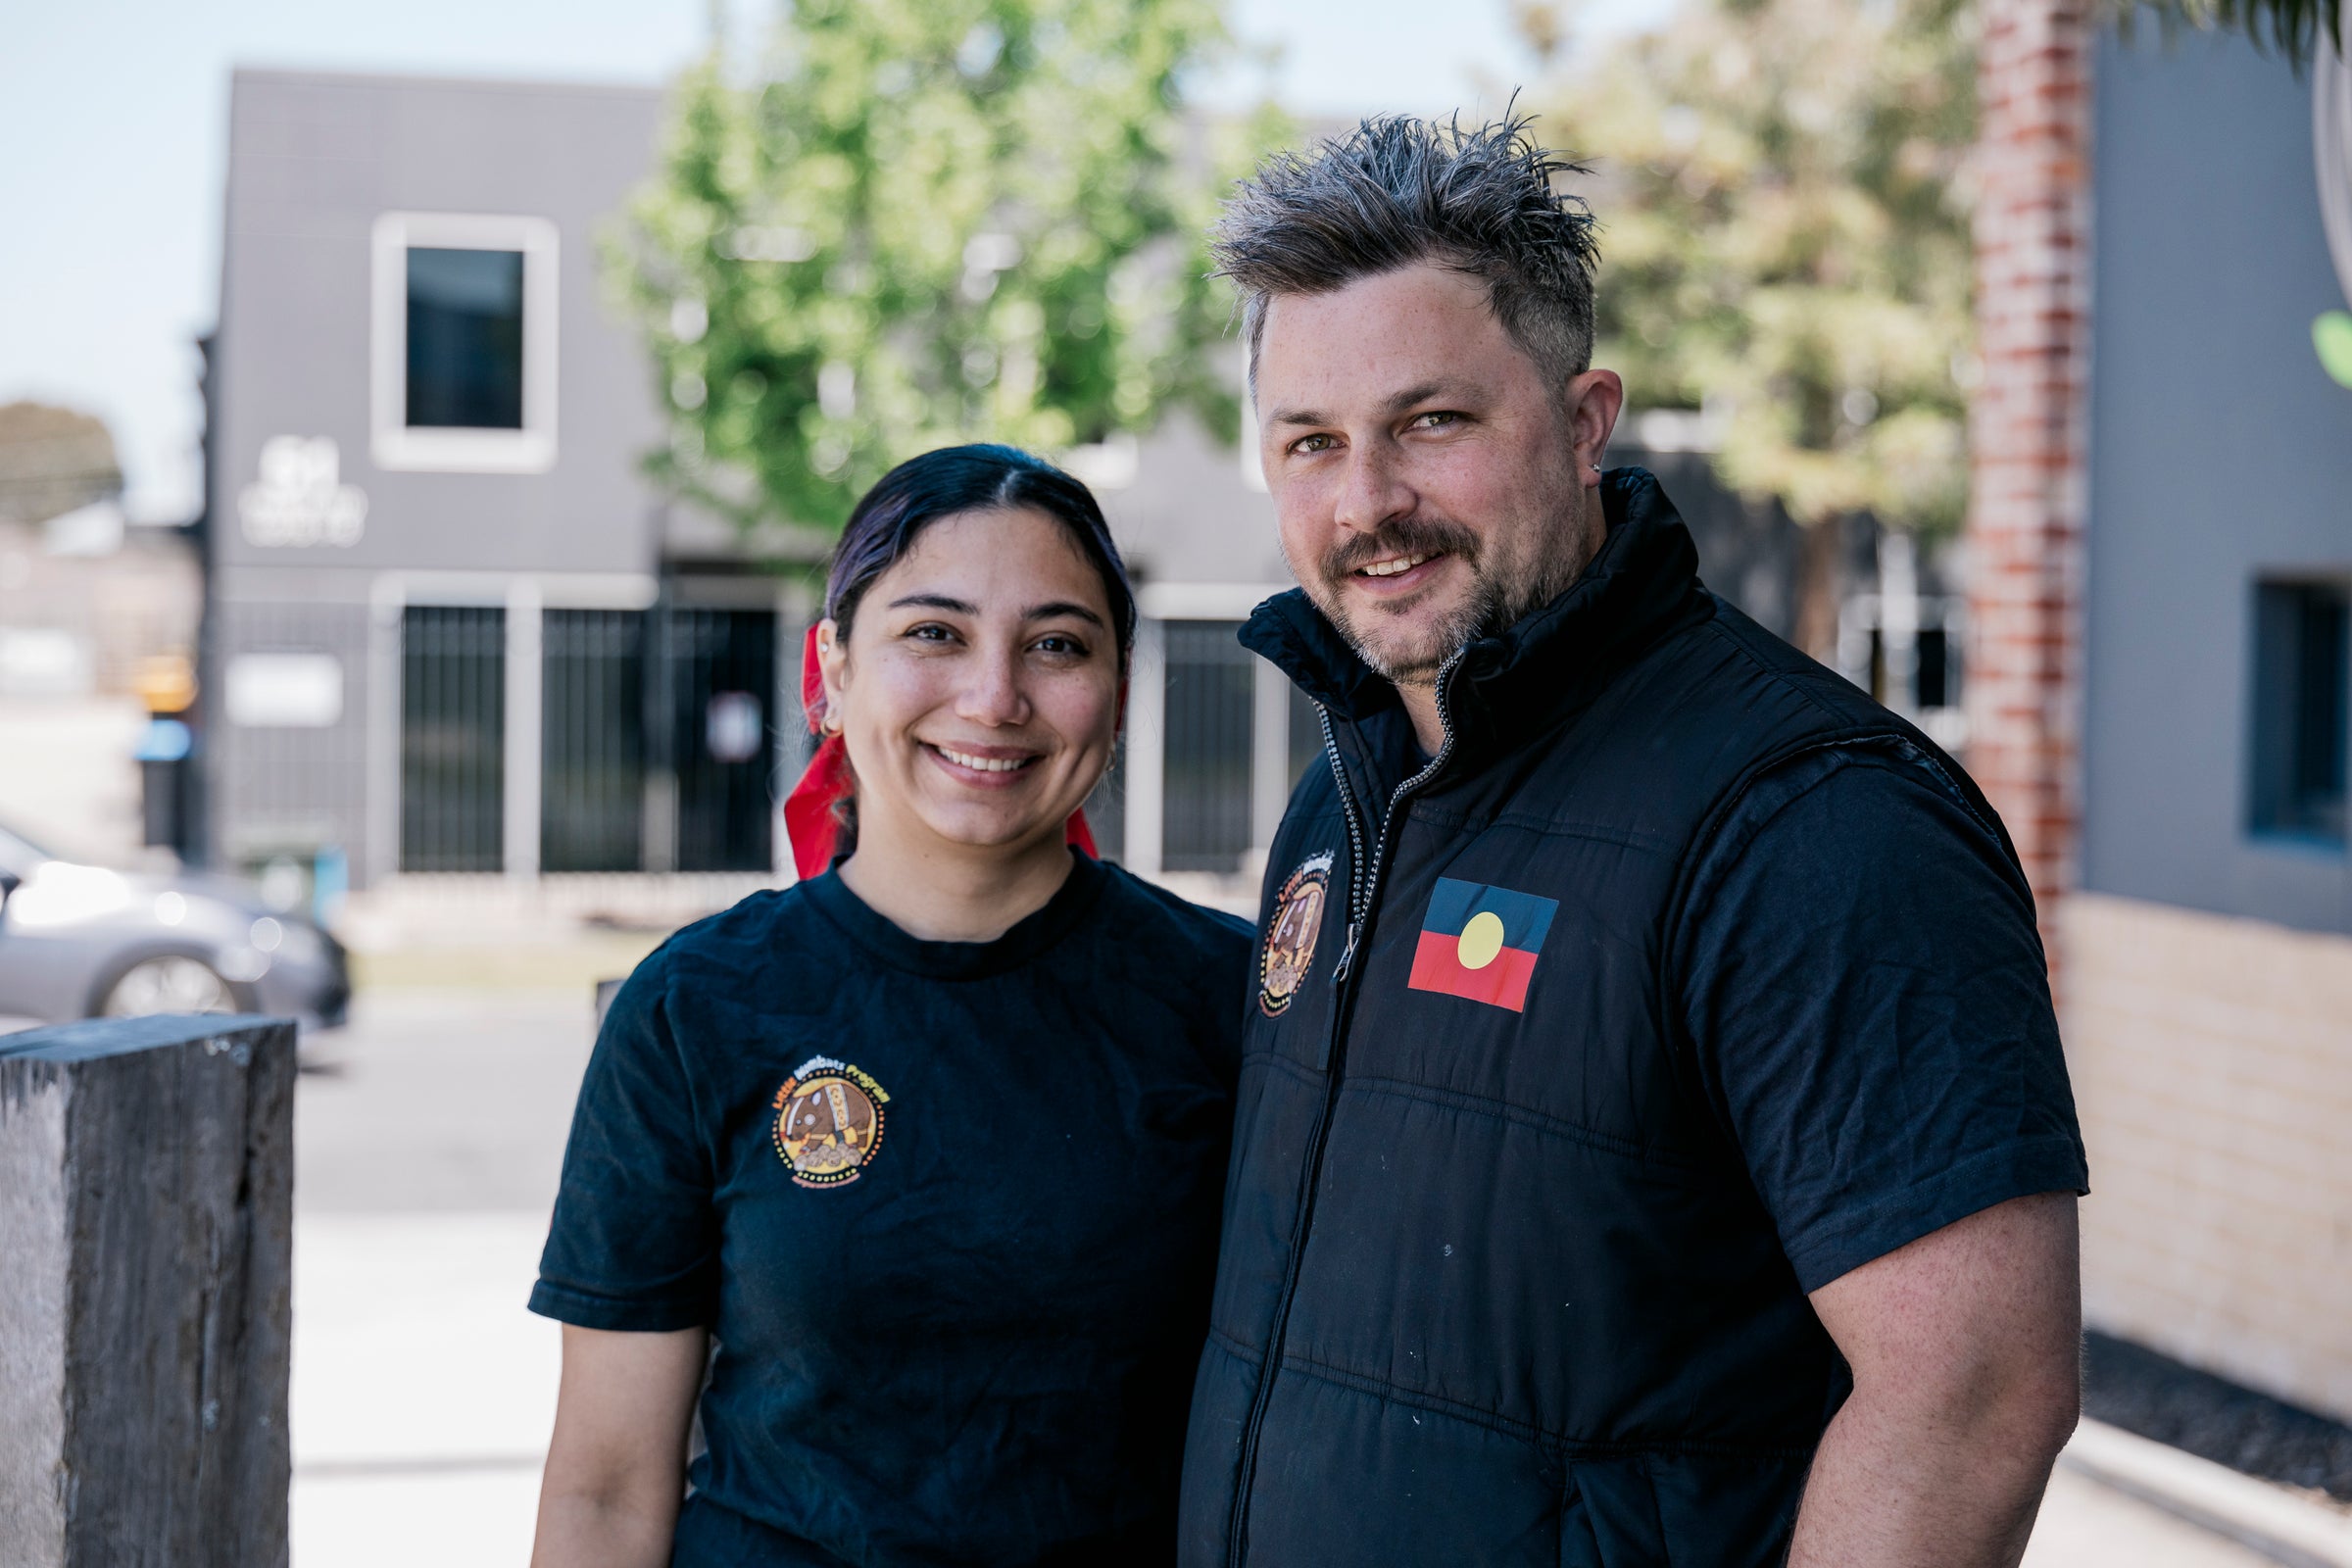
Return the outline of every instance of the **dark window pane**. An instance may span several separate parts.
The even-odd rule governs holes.
[[[644,722],[645,612],[624,611],[548,611],[544,616],[543,729],[541,861],[547,871],[628,871],[644,869],[645,773]]]
[[[2336,584],[2273,583],[2257,589],[2252,825],[2257,829],[2342,844],[2346,831],[2348,697],[2352,697],[2352,595]]]
[[[1168,870],[1232,872],[1238,869],[1250,841],[1250,766],[1253,721],[1254,668],[1251,656],[1235,640],[1236,623],[1188,621],[1167,623],[1162,865]]]
[[[678,609],[665,615],[670,753],[676,775],[676,869],[683,871],[766,871],[772,867],[773,812],[779,782],[776,773],[777,617],[772,612]]]
[[[1953,707],[1948,657],[1949,643],[1946,631],[1939,627],[1922,628],[1918,633],[1916,686],[1918,707],[1923,710]]]
[[[514,251],[415,248],[407,252],[407,422],[411,427],[522,428],[522,253]]]
[[[408,871],[496,871],[503,867],[505,613],[497,609],[409,607],[403,616],[400,867]]]

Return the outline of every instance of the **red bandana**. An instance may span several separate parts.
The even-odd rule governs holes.
[[[804,648],[802,697],[806,718],[812,733],[822,737],[811,760],[784,805],[784,816],[799,877],[808,880],[821,875],[832,865],[843,821],[841,808],[854,795],[854,778],[842,736],[824,731],[825,697],[818,656],[817,626],[810,625]],[[1066,823],[1066,842],[1091,858],[1101,858],[1082,808],[1073,812]]]

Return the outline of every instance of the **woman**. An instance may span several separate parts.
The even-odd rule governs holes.
[[[788,811],[807,879],[683,930],[638,967],[612,1005],[581,1092],[534,1310],[564,1321],[564,1373],[532,1560],[541,1568],[586,1565],[1140,1562],[1172,1560],[1176,1476],[1215,1250],[1250,931],[1093,860],[1079,808],[1112,757],[1136,614],[1123,568],[1093,497],[1067,474],[1011,448],[972,445],[903,464],[858,504],[837,550],[812,649],[823,678],[810,713],[826,740]],[[697,1392],[705,1451],[680,1507]]]

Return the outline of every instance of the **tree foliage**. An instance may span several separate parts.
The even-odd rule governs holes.
[[[678,84],[662,171],[635,200],[615,250],[622,292],[651,341],[673,439],[651,465],[674,489],[738,519],[837,528],[857,495],[899,460],[940,443],[992,438],[1052,452],[1149,427],[1169,405],[1188,405],[1229,434],[1235,398],[1204,351],[1226,326],[1230,298],[1208,278],[1202,236],[1214,207],[1216,176],[1250,155],[1258,122],[1222,131],[1180,112],[1179,84],[1224,42],[1215,0],[791,0],[757,80],[732,79],[720,49]]]
[[[1974,9],[1964,0],[1690,0],[1662,30],[1624,41],[1558,83],[1549,138],[1595,162],[1602,222],[1598,361],[1625,373],[1633,406],[1705,409],[1721,476],[1746,496],[1778,498],[1801,523],[1866,511],[1891,525],[1932,529],[1957,521],[1965,493],[1964,392],[1970,338],[1971,247],[1963,175],[1977,122]]]

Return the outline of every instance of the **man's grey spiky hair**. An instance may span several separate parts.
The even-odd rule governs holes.
[[[1593,332],[1594,220],[1582,198],[1554,189],[1555,176],[1589,171],[1539,146],[1528,135],[1531,117],[1510,111],[1502,120],[1473,128],[1399,116],[1374,118],[1303,154],[1278,153],[1239,186],[1210,237],[1217,272],[1233,281],[1242,295],[1247,334],[1253,363],[1270,298],[1330,292],[1364,277],[1422,263],[1438,263],[1485,280],[1497,321],[1555,386],[1589,368]]]

